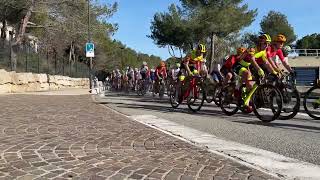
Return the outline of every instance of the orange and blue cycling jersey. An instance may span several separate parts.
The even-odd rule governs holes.
[[[157,76],[155,77],[159,76],[163,78],[166,78],[167,76],[167,72],[166,67],[164,67],[158,66],[156,69],[156,74]]]
[[[269,46],[267,49],[267,57],[269,58],[273,58],[277,56],[278,56],[281,61],[284,62],[285,60],[285,59],[282,49],[276,49],[272,47]]]

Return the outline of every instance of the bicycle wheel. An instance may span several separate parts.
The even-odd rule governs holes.
[[[179,94],[181,94],[181,92],[176,92],[181,90],[179,89],[181,88],[177,89],[176,86],[172,85],[171,87],[170,85],[170,90],[169,95],[170,103],[173,108],[178,108],[179,104],[180,106],[179,98]]]
[[[252,104],[254,113],[261,121],[266,122],[270,122],[278,118],[280,115],[282,108],[282,97],[281,92],[274,86],[269,84],[265,84],[259,86],[254,93],[252,99]]]
[[[304,97],[304,103],[303,101],[304,108],[307,114],[312,118],[316,120],[320,120],[320,110],[319,103],[317,103],[317,99],[318,101],[320,97],[320,88],[319,86],[315,86],[311,88],[306,92],[306,93]]]
[[[222,112],[229,116],[231,116],[237,113],[239,109],[238,102],[239,102],[238,98],[235,93],[236,91],[236,89],[235,84],[230,84],[222,88],[219,94],[219,102]]]
[[[187,103],[188,107],[191,111],[196,112],[200,110],[203,105],[205,98],[206,95],[205,92],[204,88],[202,84],[198,84],[192,89],[188,98],[187,99]]]
[[[206,97],[206,102],[209,103],[210,103],[215,99],[215,95],[216,87],[212,84],[211,84],[206,87],[205,88],[206,95],[205,99]]]
[[[214,92],[214,103],[217,104],[215,105],[219,107],[220,105],[220,93],[222,89],[222,84],[221,86],[220,84],[216,86]]]
[[[296,88],[288,84],[286,84],[280,91],[282,95],[283,101],[283,108],[281,113],[278,119],[285,120],[291,119],[296,116],[300,109],[300,94]]]
[[[160,82],[159,92],[159,96],[161,100],[164,96],[165,90],[165,86],[163,82],[161,84]]]

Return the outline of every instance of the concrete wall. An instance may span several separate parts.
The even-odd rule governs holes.
[[[25,73],[8,72],[0,68],[0,93],[8,93],[27,92],[42,91],[57,90],[67,88],[89,88],[89,80],[86,78],[73,78],[64,76],[54,75],[41,74]]]
[[[296,57],[290,57],[288,61],[290,65],[290,66],[295,67],[320,67],[320,57],[315,57],[307,56],[309,57],[303,56],[300,56]]]

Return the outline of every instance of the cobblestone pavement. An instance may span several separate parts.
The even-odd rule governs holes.
[[[91,179],[95,180],[106,179],[197,179],[201,180],[208,179],[275,179],[273,177],[220,156],[213,154],[182,141],[131,120],[108,110],[100,105],[94,103],[89,95],[77,96],[49,96],[27,95],[7,95],[0,97],[0,179]]]

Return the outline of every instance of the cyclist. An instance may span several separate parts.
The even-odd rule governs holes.
[[[239,58],[239,56],[245,52],[246,50],[247,49],[243,47],[239,47],[237,50],[237,54],[236,55],[232,55],[229,57],[227,59],[220,70],[221,74],[225,77],[224,78],[223,84],[227,84],[229,81],[234,79],[234,74],[233,69],[234,65],[238,62]]]
[[[116,69],[115,74],[115,86],[117,90],[120,90],[121,84],[122,75],[119,69]]]
[[[263,72],[261,71],[276,75],[278,74],[277,71],[276,67],[273,61],[269,58],[268,57],[268,49],[270,48],[269,46],[271,42],[271,37],[267,34],[262,34],[259,38],[258,43],[256,47],[256,52],[254,55],[255,60],[261,69],[260,70],[260,74]],[[257,74],[257,73],[254,69],[250,69],[255,73],[256,76]],[[258,73],[259,75],[259,72]]]
[[[293,74],[294,73],[293,70],[285,60],[285,56],[282,49],[283,49],[284,43],[286,42],[286,38],[284,35],[280,34],[279,33],[273,42],[272,42],[271,46],[268,47],[267,52],[268,58],[272,59],[274,63],[275,67],[273,67],[279,71],[281,70],[275,61],[277,55],[283,65],[286,69],[289,72]]]
[[[150,70],[148,66],[147,62],[144,61],[140,69],[141,79],[144,80],[144,87],[148,90],[149,90],[150,76]]]
[[[137,86],[138,82],[141,78],[141,76],[140,72],[138,68],[135,68],[134,71],[134,89],[137,90]]]
[[[171,74],[170,72],[172,80],[175,81],[178,79],[178,76],[180,72],[180,68],[181,64],[180,63],[176,63],[174,67],[174,68],[171,69]]]
[[[201,44],[199,44],[196,49],[191,51],[183,60],[184,67],[189,75],[193,75],[198,74],[198,73],[201,69],[201,65],[204,60],[204,59],[206,55],[206,49],[205,45]]]
[[[165,62],[161,61],[163,62],[160,62],[159,66],[157,66],[155,72],[156,75],[155,78],[156,76],[155,81],[155,93],[158,93],[159,92],[160,84],[161,80],[164,84],[164,82],[167,77],[167,72]]]
[[[133,87],[134,81],[134,72],[133,68],[129,66],[128,68],[127,66],[127,73],[126,71],[128,78],[129,86],[132,90],[134,86]]]

